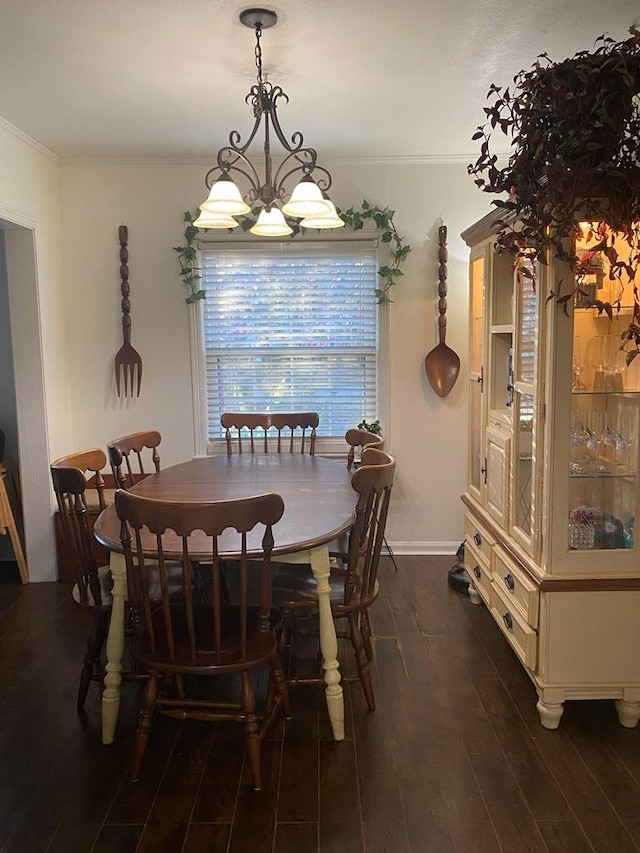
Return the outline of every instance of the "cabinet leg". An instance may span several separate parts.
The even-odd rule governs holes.
[[[623,726],[627,728],[635,728],[640,718],[640,702],[633,702],[620,699],[615,701],[615,704],[619,722]]]
[[[470,600],[472,604],[477,605],[482,605],[482,598],[473,584],[474,583],[470,583],[468,590]]]
[[[557,729],[564,710],[564,703],[553,703],[545,702],[539,698],[536,706],[542,726],[548,729]]]

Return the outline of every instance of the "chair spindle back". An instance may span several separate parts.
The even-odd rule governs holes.
[[[271,555],[274,543],[272,528],[285,512],[282,497],[273,493],[244,499],[202,503],[163,501],[141,497],[120,489],[115,498],[116,509],[121,522],[121,533],[134,612],[134,632],[146,647],[149,661],[157,661],[162,667],[204,672],[208,669],[232,664],[245,657],[250,639],[267,641],[271,634],[270,616],[271,600]],[[220,536],[231,528],[236,531],[225,535],[226,549],[232,534],[240,572],[240,633],[234,635],[231,644],[224,629],[225,609],[221,593]],[[179,602],[170,598],[166,567],[169,560],[175,561],[177,552],[181,553],[182,595]],[[212,591],[206,604],[194,593],[193,564],[205,559],[207,564],[200,563],[200,571],[208,571],[207,586]],[[249,608],[248,571],[260,571],[260,596],[256,616]],[[247,535],[258,525],[264,526],[260,547],[263,557],[248,559]],[[201,550],[194,556],[191,534],[200,530],[210,539],[208,556],[204,558]],[[149,560],[157,566],[160,582],[160,601],[150,595]],[[172,551],[170,557],[165,556],[168,548]]]
[[[355,452],[358,448],[363,449],[368,446],[375,447],[381,451],[384,446],[384,441],[383,437],[360,428],[350,428],[345,435],[345,439],[349,447],[347,459],[347,469],[351,471],[355,462]]]
[[[222,414],[221,423],[224,428],[228,456],[234,452],[243,453],[248,446],[247,453],[264,452],[315,454],[316,430],[319,423],[319,415],[315,412],[277,413],[227,413]]]
[[[358,494],[356,509],[356,520],[350,537],[348,571],[346,581],[345,604],[349,604],[351,594],[357,581],[361,586],[360,596],[365,599],[372,594],[376,583],[380,556],[385,534],[386,523],[396,464],[392,456],[376,448],[364,447],[361,465],[352,476],[352,487]]]
[[[93,549],[93,536],[92,525],[87,514],[87,506],[97,504],[100,510],[105,508],[103,469],[107,463],[106,456],[100,448],[94,448],[65,456],[54,461],[50,466],[53,484],[64,534],[70,551],[81,603],[102,606],[102,597],[98,574],[98,569]],[[95,501],[89,500],[88,493],[91,489],[95,494]]]
[[[161,441],[161,436],[159,432],[154,430],[149,430],[127,435],[113,440],[107,445],[107,450],[116,488],[129,489],[137,482],[155,472],[160,472],[160,459],[157,448]],[[145,470],[144,455],[145,450],[151,451],[151,461],[154,470]]]

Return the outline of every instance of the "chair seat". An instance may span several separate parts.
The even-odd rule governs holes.
[[[97,604],[91,591],[88,586],[84,597],[81,593],[80,586],[75,583],[72,592],[72,597],[75,603],[81,607],[91,609],[109,610],[112,605],[112,597],[113,581],[109,566],[105,565],[98,568],[98,574],[101,596],[101,605]],[[181,563],[177,561],[167,561],[165,565],[168,577],[169,596],[173,597],[182,593],[182,570]],[[147,565],[151,569],[150,584],[150,595],[152,599],[159,600],[161,593],[160,581],[157,569],[157,565],[147,560]]]
[[[294,609],[303,607],[312,608],[317,606],[318,599],[316,582],[310,569],[298,564],[280,564],[272,586],[272,600],[275,607]],[[377,597],[379,588],[377,580],[371,594],[365,597],[361,595],[361,589],[357,586],[353,591],[349,605],[344,605],[344,594],[347,569],[341,566],[331,566],[329,579],[331,604],[334,612],[346,613],[353,609],[359,609],[370,606]]]
[[[329,544],[329,553],[330,557],[341,561],[346,564],[349,557],[349,532],[347,531],[339,536]],[[359,555],[365,554],[368,546],[368,537],[365,537],[359,547]]]
[[[98,568],[98,577],[101,595],[101,604],[97,604],[91,591],[88,587],[84,596],[78,583],[74,584],[72,592],[73,601],[82,608],[91,609],[97,609],[107,611],[111,608],[112,602],[112,593],[113,583],[111,573],[108,566],[103,566]]]
[[[88,511],[98,511],[101,509],[97,493],[91,490],[87,490],[86,495],[86,507]],[[115,498],[115,489],[104,489],[103,494],[105,506],[107,506],[113,503]]]
[[[338,537],[329,544],[329,556],[347,561],[349,550],[349,533],[345,532]]]

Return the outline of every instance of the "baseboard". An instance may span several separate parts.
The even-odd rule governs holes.
[[[388,544],[395,555],[403,556],[422,555],[455,555],[461,545],[460,541],[450,542],[419,542],[411,541],[407,542],[399,541],[389,541]]]

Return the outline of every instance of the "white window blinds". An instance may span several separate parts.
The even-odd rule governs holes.
[[[201,285],[208,295],[201,305],[205,379],[207,436],[209,441],[221,437],[220,416],[225,411],[287,412],[292,411],[317,411],[320,416],[319,436],[341,436],[364,417],[377,414],[378,308],[374,292],[377,285],[377,253],[374,243],[347,242],[340,244],[311,244],[250,247],[202,248],[200,253]]]

